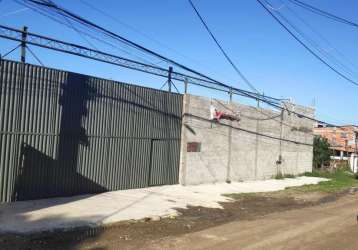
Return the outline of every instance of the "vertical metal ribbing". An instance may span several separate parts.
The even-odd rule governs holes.
[[[57,77],[56,91],[54,94],[54,136],[53,153],[52,158],[54,159],[58,159],[59,153],[59,138],[62,113],[62,105],[60,105],[62,101],[61,99],[63,95],[63,89],[65,86],[65,82],[67,78],[67,74],[65,72],[57,71]],[[58,163],[58,161],[54,161],[53,166],[52,178],[50,179],[52,180],[51,187],[53,193],[57,193],[60,188],[60,178],[61,174],[60,167]]]
[[[4,79],[4,74],[3,61],[0,54],[0,57],[0,99],[0,118],[3,117],[3,110],[4,92],[4,84],[5,86]],[[4,119],[0,120],[0,201],[3,200],[3,196],[2,194],[3,188],[1,184],[3,181],[2,182],[3,177],[2,172],[2,167],[1,160],[2,162],[1,155],[2,157],[2,152],[3,144],[2,146],[3,139],[2,126],[3,128],[2,122],[3,124],[3,120]]]
[[[1,61],[0,60],[1,64],[0,72],[1,70],[0,81],[1,81],[0,88],[0,124],[0,133],[1,131],[0,138],[0,201],[7,201],[6,198],[6,192],[4,184],[5,180],[5,176],[4,174],[6,165],[5,165],[6,143],[7,138],[7,134],[5,134],[6,116],[6,109],[5,107],[7,102],[8,92],[8,81],[9,63],[7,63],[2,60]]]
[[[113,181],[112,177],[114,173],[113,169],[114,165],[114,162],[112,161],[113,157],[112,147],[111,146],[113,143],[112,120],[113,122],[113,108],[114,84],[109,82],[107,82],[108,89],[107,90],[107,95],[112,97],[107,102],[107,112],[108,116],[106,132],[106,137],[107,143],[105,152],[106,154],[106,174],[104,182],[104,185],[106,185],[106,188],[110,190],[111,189],[113,188]]]
[[[4,147],[4,155],[2,158],[5,160],[3,161],[2,174],[3,196],[5,200],[8,200],[8,195],[9,193],[7,188],[8,178],[7,174],[9,170],[9,167],[11,163],[9,158],[11,158],[12,154],[11,141],[12,135],[7,133],[6,132]],[[8,76],[6,80],[6,97],[4,108],[4,128],[3,126],[4,131],[8,131],[11,127],[12,124],[8,123],[12,121],[11,117],[13,104],[12,105],[13,95],[13,91],[12,93],[10,82],[14,81],[13,76],[17,69],[12,67],[15,65],[11,65],[11,69],[13,74],[8,74]]]
[[[1,82],[0,89],[0,119],[0,132],[0,201],[1,201],[5,200],[4,193],[5,192],[3,184],[4,182],[4,171],[5,165],[4,166],[5,145],[6,135],[4,134],[5,118],[5,106],[7,94],[7,69],[8,64],[3,62],[3,61],[0,57],[0,84]]]
[[[94,115],[95,119],[95,126],[96,126],[94,138],[95,142],[95,150],[93,153],[95,156],[94,175],[94,179],[96,183],[100,183],[101,182],[101,178],[103,166],[103,162],[101,162],[101,160],[103,153],[103,149],[101,146],[101,141],[103,133],[103,125],[102,121],[106,118],[103,115],[103,104],[104,100],[100,96],[104,96],[105,92],[103,91],[104,87],[95,80],[95,84],[96,92],[98,97],[96,100],[96,109],[97,113],[98,114]]]
[[[19,63],[4,61],[0,73],[0,132],[0,201],[9,201],[14,189],[14,183],[20,182],[22,195],[21,199],[38,198],[96,192],[148,186],[151,177],[153,184],[168,184],[177,183],[177,179],[180,132],[181,100],[182,96],[152,89],[131,85],[26,64],[22,102],[21,104],[17,89],[21,73]],[[24,171],[16,171],[16,167],[21,143],[25,143],[29,146],[24,153]],[[16,121],[13,113],[16,108],[21,110],[18,132],[12,130]],[[88,145],[79,141],[86,138],[78,138],[79,126],[83,127],[88,141]],[[78,114],[81,104],[87,108],[86,114]],[[149,170],[151,162],[156,171],[150,175]],[[78,151],[76,155],[63,151],[67,149]],[[156,145],[151,148],[151,141]]]
[[[13,133],[9,135],[9,150],[8,152],[9,156],[8,161],[9,167],[5,169],[5,174],[6,200],[10,200],[12,195],[12,185],[11,181],[12,181],[11,177],[13,172],[16,168],[16,162],[19,150],[17,146],[19,139],[19,128],[21,108],[20,107],[20,102],[22,91],[21,87],[23,82],[24,76],[25,64],[20,64],[18,68],[16,64],[14,68],[16,73],[11,75],[11,82],[13,82],[13,86],[9,85],[9,93],[12,99],[8,107],[9,111],[8,118],[9,120],[8,125],[8,129],[12,129]]]

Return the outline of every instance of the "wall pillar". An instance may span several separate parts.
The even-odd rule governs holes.
[[[181,146],[180,152],[181,152],[180,156],[179,175],[179,184],[186,185],[187,167],[187,130],[186,126],[188,122],[188,118],[185,114],[189,112],[190,99],[190,95],[184,93],[183,98],[182,121],[181,128]]]
[[[229,123],[228,134],[228,152],[227,169],[226,182],[229,183],[231,183],[231,162],[232,144],[232,122],[230,119]],[[230,88],[229,97],[230,95],[230,100],[229,104],[230,110],[232,107],[232,99],[233,93],[231,89]]]

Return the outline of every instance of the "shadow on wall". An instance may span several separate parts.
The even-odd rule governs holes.
[[[77,173],[76,170],[78,159],[79,145],[90,147],[86,131],[82,126],[82,117],[87,116],[86,102],[93,96],[95,96],[95,92],[88,84],[88,77],[81,75],[69,73],[67,78],[67,82],[62,87],[62,95],[59,102],[62,107],[62,113],[60,125],[60,132],[58,140],[57,155],[55,160],[35,148],[25,143],[22,144],[19,174],[16,180],[13,196],[13,200],[24,200],[53,197],[56,196],[67,196],[71,195],[106,191],[106,188],[102,187],[91,180]]]
[[[154,94],[167,101],[172,97],[168,94],[147,91],[137,93],[136,87],[129,86],[124,84],[110,94],[98,88],[92,77],[68,72],[66,81],[61,88],[61,94],[59,98],[60,110],[59,135],[45,134],[40,134],[35,137],[51,136],[51,140],[41,139],[35,139],[39,145],[22,142],[17,175],[12,200],[26,200],[102,192],[119,189],[136,188],[152,185],[172,184],[177,183],[179,157],[175,158],[173,154],[177,154],[180,142],[180,131],[181,109],[168,110],[168,105],[161,104],[152,100]],[[124,139],[112,138],[112,134],[111,121],[106,121],[103,115],[96,112],[97,106],[112,116],[124,116],[117,118],[116,135],[129,127]],[[107,129],[88,138],[86,129],[82,125],[84,120],[103,123]],[[89,102],[98,101],[95,111],[89,114],[87,108]],[[41,148],[46,147],[55,151],[50,157]],[[87,161],[96,160],[82,166],[81,158],[84,154]],[[121,183],[113,188],[110,183],[114,178]],[[80,174],[82,170],[86,171],[87,177]],[[120,109],[112,113],[112,106]],[[96,145],[90,146],[94,136]],[[96,154],[93,158],[88,157],[92,154]],[[50,115],[45,119],[51,119],[52,115]],[[47,142],[50,145],[41,145]],[[54,121],[52,125],[57,126]]]

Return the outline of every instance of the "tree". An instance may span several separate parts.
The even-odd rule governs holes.
[[[314,168],[320,168],[325,165],[328,165],[330,161],[331,150],[329,148],[330,145],[327,139],[320,136],[316,136],[314,137],[313,148],[313,164]]]

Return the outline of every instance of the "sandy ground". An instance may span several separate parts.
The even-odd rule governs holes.
[[[231,193],[265,192],[282,190],[287,187],[298,186],[306,184],[315,184],[326,179],[311,177],[299,177],[280,180],[274,180],[243,182],[239,182],[191,186],[184,187],[179,185],[163,186],[140,189],[124,190],[104,193],[96,195],[87,195],[63,198],[58,198],[30,201],[26,201],[0,205],[0,233],[32,233],[64,229],[68,230],[73,228],[84,227],[94,227],[116,223],[129,220],[139,220],[145,218],[155,218],[176,215],[178,210],[187,208],[188,207],[199,206],[207,208],[222,208],[221,202],[230,202],[232,200],[222,194]]]
[[[323,204],[317,206],[296,210],[272,214],[253,221],[244,221],[229,223],[216,227],[190,234],[186,234],[179,237],[168,237],[151,243],[146,249],[256,249],[353,249],[358,249],[358,226],[357,222],[358,206],[358,194],[346,196],[335,202]]]

